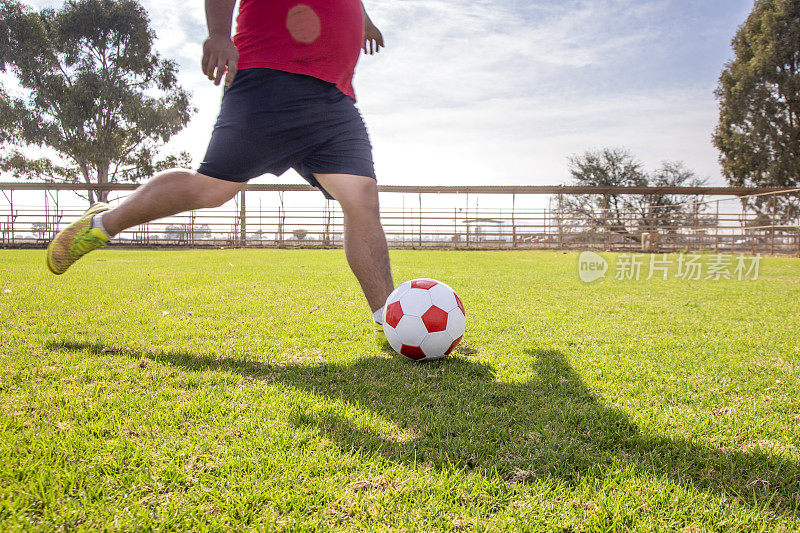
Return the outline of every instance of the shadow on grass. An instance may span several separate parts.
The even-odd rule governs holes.
[[[313,427],[346,451],[355,449],[405,463],[425,463],[440,469],[478,468],[488,475],[498,474],[510,480],[559,479],[574,485],[585,479],[599,479],[627,468],[737,500],[759,508],[800,515],[800,466],[791,460],[757,450],[743,451],[716,449],[679,438],[650,435],[640,430],[622,411],[605,405],[592,393],[561,352],[531,349],[520,355],[531,364],[532,379],[524,383],[497,382],[491,366],[459,356],[428,364],[410,364],[399,358],[368,357],[348,364],[319,364],[263,363],[242,359],[220,358],[177,352],[142,352],[124,349],[112,349],[116,353],[139,359],[145,357],[189,371],[219,371],[235,373],[251,379],[284,384],[367,409],[399,426],[398,434],[387,436],[344,417],[336,406],[302,408],[292,415],[291,424]],[[94,343],[54,343],[50,348],[109,354],[109,349]]]

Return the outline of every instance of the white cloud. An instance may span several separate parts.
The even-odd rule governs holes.
[[[613,145],[627,146],[653,167],[665,159],[683,159],[703,175],[718,176],[715,152],[709,140],[716,113],[710,84],[692,81],[681,88],[677,82],[658,87],[625,84],[614,77],[617,70],[635,70],[646,51],[664,38],[656,23],[668,6],[663,2],[632,3],[611,1],[515,4],[508,2],[477,2],[463,9],[456,2],[416,0],[396,3],[376,2],[374,20],[385,21],[389,47],[384,56],[363,58],[356,79],[362,106],[371,130],[380,177],[388,183],[479,183],[534,184],[561,183],[567,179],[566,156],[591,148]]]

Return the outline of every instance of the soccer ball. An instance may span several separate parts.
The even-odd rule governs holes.
[[[398,286],[386,300],[383,328],[387,340],[395,351],[415,361],[439,359],[449,354],[459,343],[464,333],[466,321],[464,306],[456,293],[447,285],[436,280],[424,278],[405,282]]]

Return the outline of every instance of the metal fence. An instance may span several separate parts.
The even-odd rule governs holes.
[[[778,254],[800,254],[800,224],[796,214],[800,199],[800,189],[764,189],[713,187],[690,188],[524,187],[383,187],[380,194],[417,194],[418,208],[383,208],[381,218],[390,246],[408,248],[495,249],[584,249],[656,251],[702,250]],[[322,208],[286,207],[255,208],[247,204],[244,192],[223,208],[193,211],[128,229],[114,239],[114,245],[140,246],[335,247],[343,245],[343,215],[335,202],[326,202]],[[45,246],[60,230],[82,213],[84,207],[64,205],[64,191],[110,190],[120,194],[135,188],[133,184],[94,186],[78,184],[0,183],[0,238],[0,246]],[[501,209],[445,208],[425,205],[438,203],[429,197],[442,194],[479,195],[500,194],[510,196],[510,207]],[[309,186],[249,185],[246,194],[279,194],[283,192],[316,191]],[[42,191],[43,201],[28,206],[14,199],[14,191]],[[547,195],[546,208],[520,208],[520,198],[529,195]],[[635,207],[611,208],[601,200],[615,197],[635,197],[640,200]],[[679,205],[648,205],[646,199],[663,197],[680,198]],[[573,201],[587,196],[595,200],[589,203]]]

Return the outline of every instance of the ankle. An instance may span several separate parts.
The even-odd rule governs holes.
[[[383,325],[384,319],[384,306],[381,306],[379,309],[375,310],[372,314],[374,322],[378,324]]]
[[[103,232],[109,239],[117,235],[118,231],[114,231],[114,229],[110,229],[106,216],[110,211],[106,211],[97,214],[92,217],[92,228],[97,228],[103,231]]]

